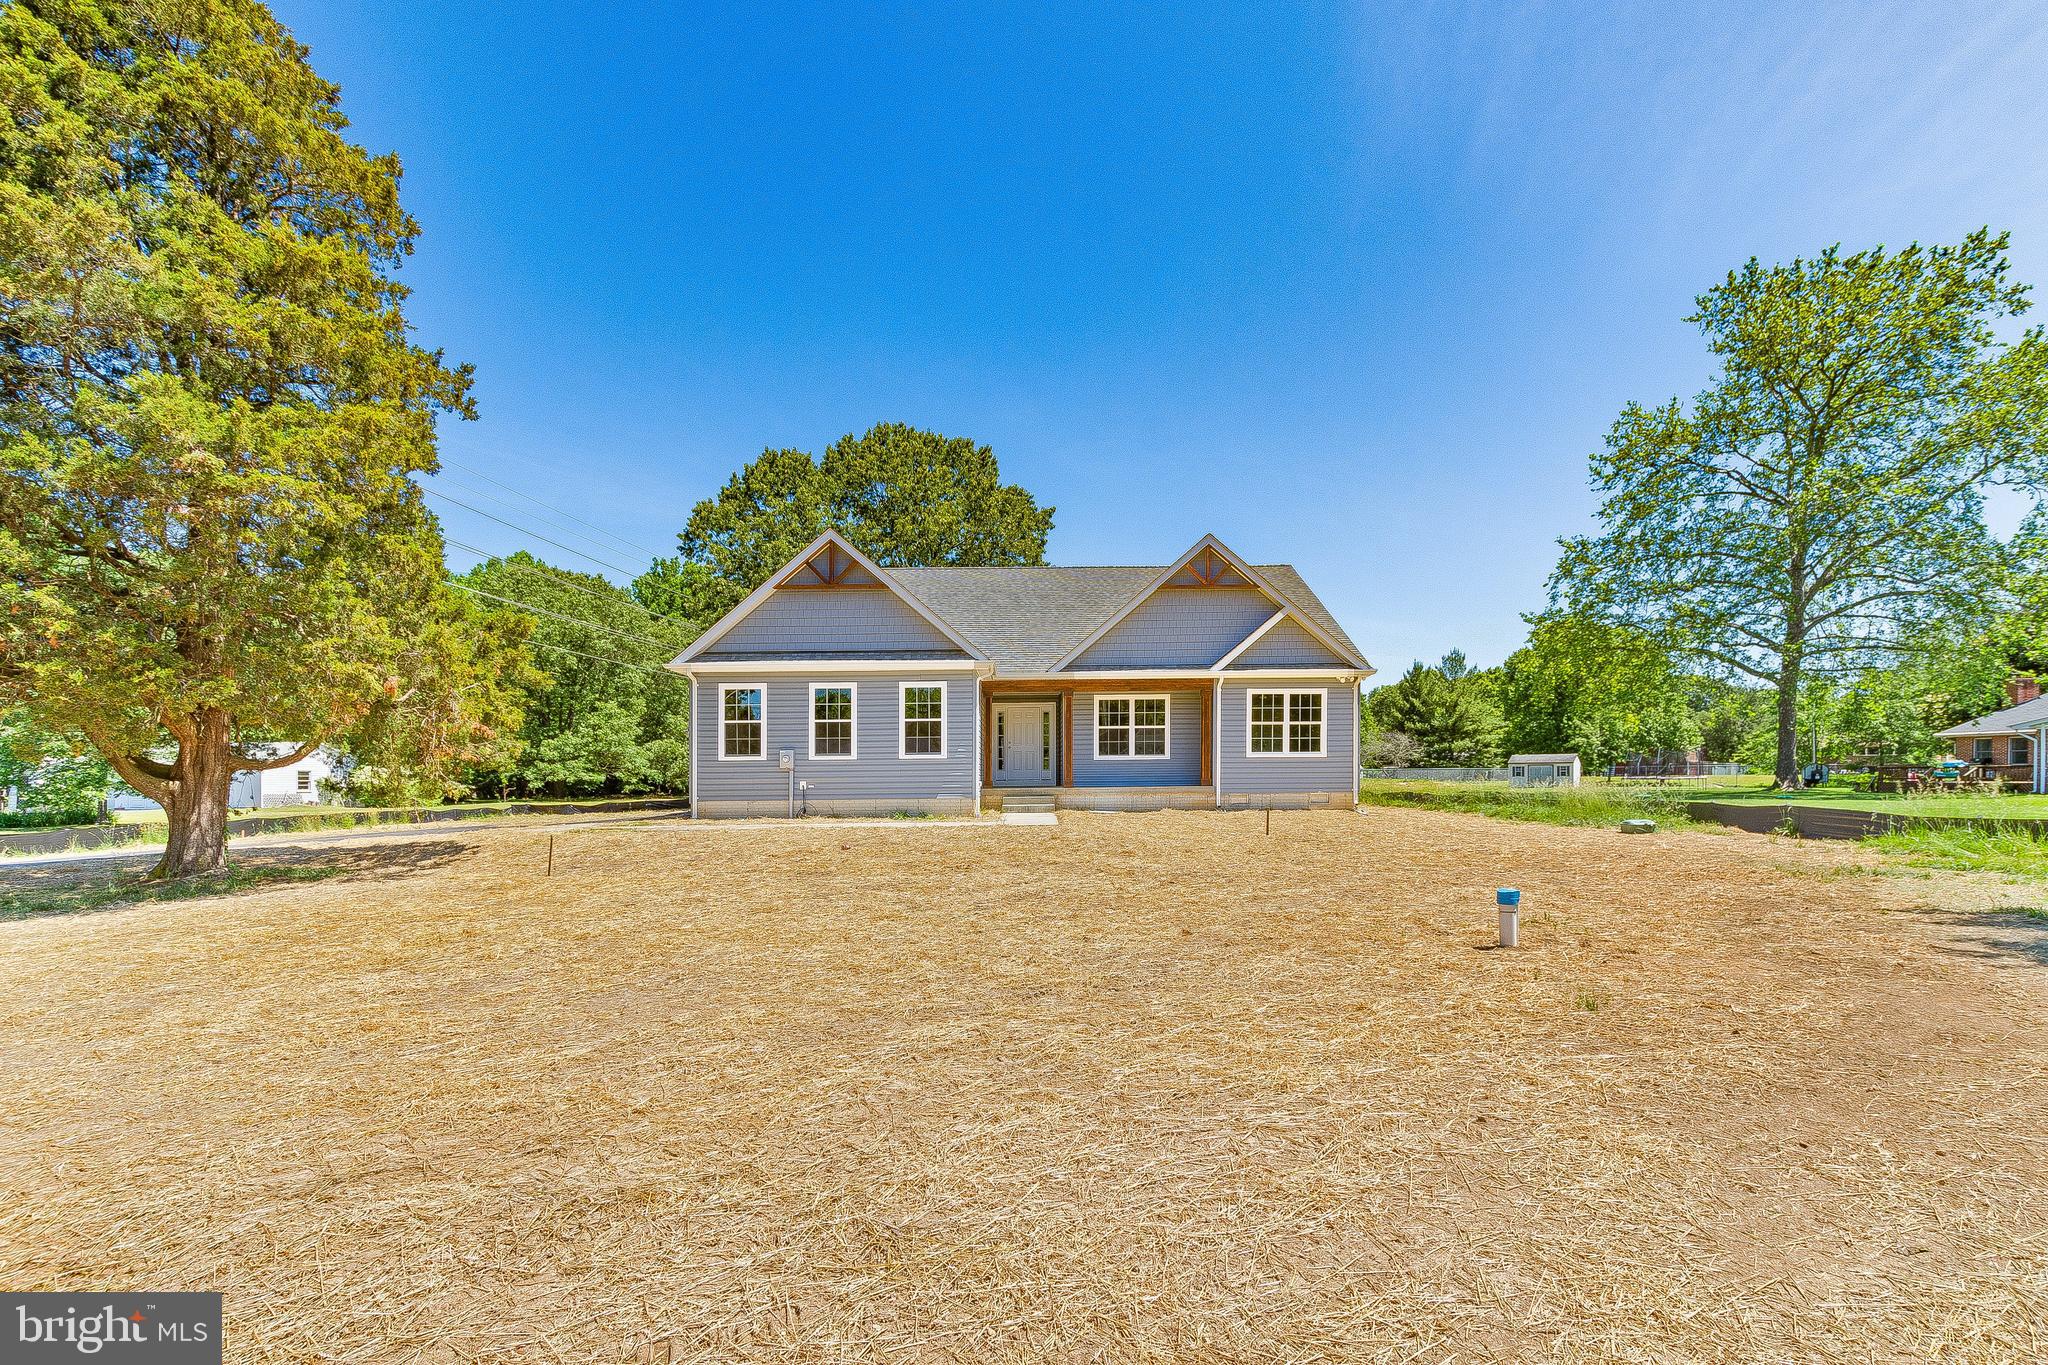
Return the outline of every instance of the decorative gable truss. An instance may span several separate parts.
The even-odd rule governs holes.
[[[1149,668],[1244,669],[1277,668],[1355,669],[1370,672],[1370,665],[1327,633],[1246,562],[1212,536],[1207,535],[1058,662],[1052,671]]]
[[[671,667],[725,660],[809,657],[943,660],[983,658],[979,650],[874,562],[836,533],[828,530],[706,631],[674,660]]]

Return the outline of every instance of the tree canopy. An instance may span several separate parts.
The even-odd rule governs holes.
[[[1692,404],[1628,405],[1590,465],[1602,498],[1600,536],[1566,539],[1552,599],[1574,611],[1645,631],[1694,659],[1776,690],[1775,768],[1780,783],[1797,785],[1796,717],[1799,689],[1808,676],[1843,678],[1902,656],[1932,632],[1987,619],[1999,609],[2008,556],[1984,526],[1983,493],[1998,482],[2037,491],[2048,459],[2048,345],[2037,328],[2001,342],[1993,325],[2028,308],[2027,289],[2007,279],[2006,236],[1980,231],[1954,246],[1823,254],[1770,267],[1753,259],[1700,298],[1693,314],[1722,370]]]
[[[399,163],[349,142],[336,88],[310,68],[305,49],[255,0],[20,0],[0,8],[0,80],[11,105],[0,133],[0,491],[0,701],[27,703],[50,729],[81,732],[135,788],[166,805],[172,826],[160,876],[209,869],[221,862],[227,785],[236,769],[296,762],[297,754],[261,760],[244,742],[280,737],[312,747],[420,695],[416,645],[467,620],[443,594],[440,536],[411,476],[434,467],[436,417],[470,413],[470,373],[412,342],[395,273],[418,229],[399,204]],[[445,758],[492,739],[494,660],[485,656],[438,709]]]
[[[1412,743],[1414,759],[1425,765],[1489,765],[1498,757],[1501,718],[1493,693],[1495,679],[1491,674],[1468,669],[1462,652],[1453,650],[1436,666],[1416,662],[1397,682],[1375,690],[1366,699],[1368,716],[1383,735],[1372,742],[1375,754],[1384,761],[1408,751],[1406,746],[1387,738],[1398,733]]]
[[[886,423],[836,441],[819,460],[801,450],[769,449],[734,475],[715,497],[697,503],[678,539],[679,557],[660,560],[635,585],[636,596],[659,614],[682,613],[705,625],[716,619],[828,528],[837,530],[883,565],[1009,565],[1042,563],[1054,513],[1019,486],[1003,483],[991,448],[898,423]]]
[[[1512,752],[1577,752],[1591,771],[1638,753],[1690,749],[1702,741],[1689,684],[1660,642],[1637,629],[1567,612],[1531,617],[1529,642],[1509,656],[1502,668],[1501,695],[1506,724],[1505,746]]]
[[[502,791],[590,794],[608,791],[681,790],[687,779],[688,684],[663,668],[697,633],[695,622],[684,616],[659,617],[607,579],[550,566],[523,551],[477,565],[455,581],[465,594],[479,602],[528,613],[535,668],[516,682],[521,698],[520,746],[480,779]]]

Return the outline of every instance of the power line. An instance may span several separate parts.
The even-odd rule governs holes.
[[[541,563],[534,562],[516,565],[518,567],[548,574],[557,584],[607,602],[615,602],[619,599],[611,594],[574,582],[563,572]],[[488,560],[493,560],[503,564],[514,564],[510,557],[490,552],[444,535],[444,542]],[[630,596],[629,590],[614,587],[614,593],[625,593]]]
[[[655,550],[619,536],[603,526],[590,522],[503,481],[497,479],[476,468],[451,459],[444,459],[442,463],[462,470],[472,476],[578,524],[598,533],[621,547],[658,557],[667,552]]]
[[[608,663],[621,667],[658,674],[667,677],[679,676],[665,668],[577,650],[550,642],[535,639],[527,642],[538,647],[554,650],[589,660]]]
[[[480,589],[451,578],[449,584],[464,592],[525,610],[534,614],[632,641],[650,644],[665,650],[671,647],[670,643],[648,636],[616,629],[542,608]]]
[[[561,527],[566,532],[600,545],[605,541],[628,551],[659,557],[663,553],[627,540],[599,526],[545,501],[461,463],[444,459],[443,464],[461,469],[470,476],[511,493],[541,509],[540,519]],[[477,489],[462,488],[465,492],[510,506],[514,505],[504,499]],[[598,534],[596,538],[561,525],[563,521],[572,522]],[[466,480],[454,479],[454,483],[460,488]],[[449,477],[443,473],[437,477]]]
[[[452,497],[435,489],[422,486],[423,492],[539,541],[597,564],[611,571],[636,578],[641,571],[625,568],[550,538]]]

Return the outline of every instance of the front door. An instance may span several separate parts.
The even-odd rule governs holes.
[[[1004,702],[993,706],[994,782],[999,786],[1051,786],[1054,780],[1054,705],[1050,702]]]

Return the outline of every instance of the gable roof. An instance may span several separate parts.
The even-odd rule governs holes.
[[[1050,674],[1149,596],[1193,556],[1212,544],[1297,622],[1370,672],[1361,652],[1292,565],[1247,565],[1209,536],[1170,565],[1071,566],[948,566],[883,568],[836,533],[828,530],[694,641],[670,665],[686,665],[731,631],[793,574],[828,545],[837,546],[974,659],[992,662],[1003,674]]]
[[[1966,738],[1979,735],[2018,733],[2048,724],[2048,693],[2028,701],[2005,708],[1937,732],[1939,738]]]
[[[716,643],[829,546],[844,552],[857,565],[972,658],[985,658],[983,652],[898,580],[835,531],[828,529],[802,550],[690,644],[670,663],[672,668],[692,660]]]
[[[1003,673],[1046,675],[1146,591],[1176,566],[1035,566],[902,568],[890,571],[925,602],[977,642]],[[1291,565],[1260,565],[1254,570],[1296,608],[1295,614],[1318,627],[1355,658],[1363,655]]]
[[[1112,615],[1098,625],[1052,667],[1056,670],[1066,667],[1154,596],[1157,591],[1182,575],[1199,556],[1212,564],[1220,559],[1256,589],[1283,608],[1295,605],[1285,590],[1234,553],[1212,534],[1207,534],[1157,573],[1150,582]],[[1297,621],[1333,651],[1361,667],[1369,668],[1361,652],[1338,631],[1334,637],[1323,629],[1320,621],[1298,612]],[[1306,586],[1289,566],[1293,581],[1306,591]]]

